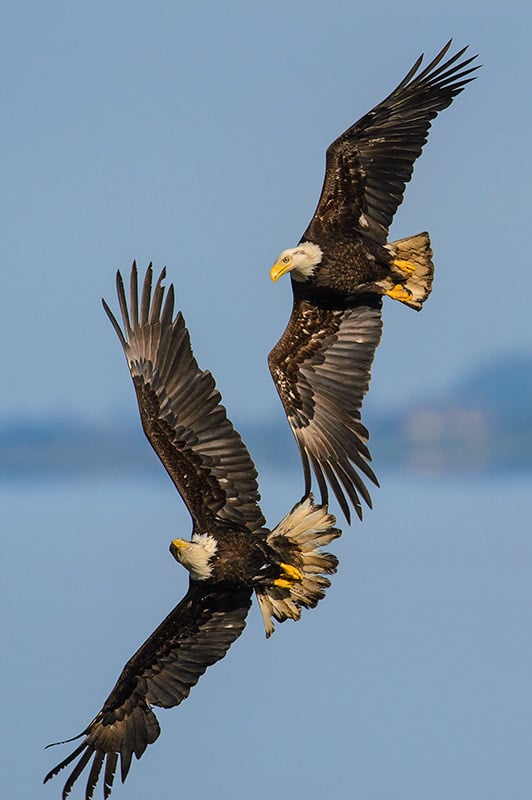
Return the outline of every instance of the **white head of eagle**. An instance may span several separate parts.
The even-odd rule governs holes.
[[[212,566],[210,562],[217,549],[217,542],[215,538],[208,534],[193,534],[190,541],[180,538],[172,540],[170,547],[170,551],[174,558],[188,570],[192,579],[200,581],[210,579],[212,572]]]
[[[296,247],[284,250],[277,259],[270,272],[270,276],[273,281],[277,281],[284,273],[291,272],[294,280],[302,282],[311,277],[314,273],[316,268],[321,262],[323,254],[321,249],[317,244],[310,242],[303,242]]]

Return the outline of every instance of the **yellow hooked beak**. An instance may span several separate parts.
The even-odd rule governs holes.
[[[178,560],[177,554],[180,550],[189,546],[189,542],[181,538],[176,539],[172,540],[169,548],[172,555]]]
[[[270,271],[270,276],[271,280],[275,282],[283,275],[288,272],[293,268],[293,264],[291,259],[286,259],[284,258],[280,261],[276,262],[273,266]]]

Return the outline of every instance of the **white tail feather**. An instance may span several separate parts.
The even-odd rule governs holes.
[[[290,588],[283,588],[275,585],[263,590],[257,590],[257,598],[264,622],[267,638],[273,633],[274,627],[273,619],[282,622],[287,619],[299,620],[302,608],[315,607],[325,594],[325,590],[331,583],[325,575],[335,573],[338,562],[336,557],[319,549],[341,535],[341,531],[335,527],[335,517],[328,513],[327,506],[318,506],[314,504],[312,494],[294,507],[268,536],[269,544],[283,554],[283,558],[302,573],[301,581],[294,582]]]
[[[419,234],[389,243],[385,247],[392,255],[394,259],[391,275],[379,283],[385,294],[419,311],[430,294],[434,275],[434,268],[432,260],[432,252],[428,233],[424,232]]]

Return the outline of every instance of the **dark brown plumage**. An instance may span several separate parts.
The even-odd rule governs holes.
[[[368,432],[361,422],[360,408],[369,385],[371,366],[382,332],[381,311],[383,294],[419,310],[431,291],[433,271],[429,234],[423,233],[387,244],[388,230],[413,170],[413,165],[427,139],[431,120],[463,90],[477,66],[469,66],[475,57],[462,59],[466,47],[445,60],[450,41],[426,68],[419,72],[422,55],[394,91],[383,101],[342,134],[327,150],[325,178],[317,209],[298,246],[282,252],[270,272],[273,280],[290,271],[294,300],[289,325],[269,356],[270,369],[301,453],[305,478],[305,493],[310,492],[313,470],[320,488],[322,502],[328,502],[328,485],[332,488],[346,517],[350,521],[349,500],[361,519],[362,509],[360,498],[372,506],[364,477],[379,485],[369,463]]]
[[[187,594],[134,655],[130,658],[100,712],[77,738],[84,737],[76,749],[45,776],[45,782],[77,759],[62,792],[65,799],[85,768],[89,768],[84,799],[91,799],[103,769],[103,797],[109,797],[119,759],[122,782],[127,777],[133,754],[139,759],[148,745],[157,740],[160,730],[151,706],[174,707],[184,700],[208,666],[221,659],[243,630],[254,591],[257,597],[268,637],[273,632],[273,620],[298,619],[302,608],[316,606],[330,583],[326,575],[335,572],[337,559],[319,549],[341,534],[325,507],[314,505],[311,496],[295,506],[272,532],[266,528],[260,507],[255,467],[243,442],[228,419],[211,373],[200,370],[191,350],[189,336],[181,313],[173,316],[174,290],[170,285],[165,299],[161,273],[152,295],[152,267],[148,267],[139,304],[137,270],[134,263],[131,274],[129,308],[120,273],[117,277],[117,289],[123,322],[123,331],[104,300],[104,307],[121,342],[134,383],[144,431],[182,497],[193,519],[192,539],[174,539],[170,551],[191,573]]]

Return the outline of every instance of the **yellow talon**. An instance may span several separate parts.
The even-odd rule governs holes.
[[[297,582],[302,581],[303,575],[299,569],[289,564],[283,562],[280,564],[282,575],[273,581],[274,585],[283,588],[290,589],[296,581]]]
[[[412,273],[416,271],[416,266],[414,262],[406,260],[400,259],[395,259],[393,263],[394,265],[403,271]]]
[[[281,562],[280,566],[281,566],[283,576],[287,578],[292,579],[292,581],[300,581],[303,579],[303,575],[299,569],[287,563]]]
[[[290,589],[293,585],[294,581],[290,581],[285,579],[280,578],[273,580],[273,584],[278,587],[283,588]]]
[[[395,300],[401,301],[403,302],[408,301],[412,298],[412,293],[408,290],[401,284],[396,284],[392,289],[388,290],[385,294]]]

